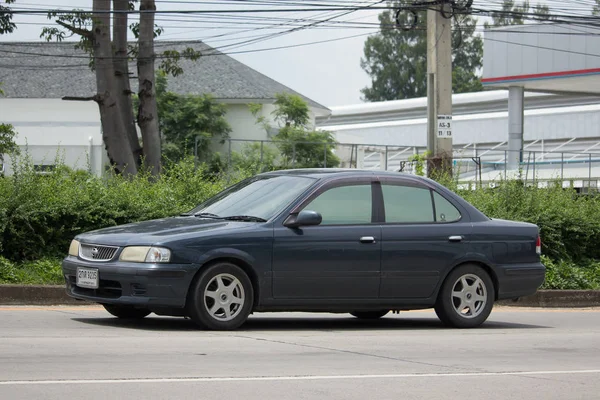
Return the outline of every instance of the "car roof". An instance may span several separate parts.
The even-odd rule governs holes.
[[[351,168],[307,168],[305,169],[293,169],[281,170],[264,173],[260,175],[292,175],[306,177],[310,177],[318,179],[325,179],[343,176],[355,177],[370,176],[376,175],[379,176],[401,177],[413,180],[420,180],[422,177],[412,174],[379,170],[349,169]]]

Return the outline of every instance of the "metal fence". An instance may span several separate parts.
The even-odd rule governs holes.
[[[300,142],[267,140],[228,139],[223,146],[222,150],[227,160],[227,165],[232,166],[241,163],[255,167],[256,172],[277,168],[335,167],[395,171],[413,174],[418,172],[427,173],[426,148],[408,146],[347,143]],[[561,180],[567,185],[585,188],[596,187],[600,177],[600,152],[592,152],[528,150],[512,151],[500,146],[469,149],[457,146],[452,152],[453,177],[463,183],[492,184],[497,181],[518,178],[531,183],[545,182]],[[511,159],[515,160],[514,164],[509,163]]]

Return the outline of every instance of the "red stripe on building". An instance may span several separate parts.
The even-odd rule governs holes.
[[[512,80],[523,80],[545,78],[557,77],[575,75],[589,74],[600,73],[600,68],[596,68],[594,69],[589,69],[569,71],[556,72],[536,74],[522,75],[518,75],[506,77],[491,78],[481,79],[482,83],[493,82],[498,82]]]

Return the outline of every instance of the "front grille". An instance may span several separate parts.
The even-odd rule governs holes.
[[[115,255],[119,248],[118,247],[98,245],[85,244],[81,243],[80,246],[79,254],[81,258],[90,261],[109,261],[113,259]]]

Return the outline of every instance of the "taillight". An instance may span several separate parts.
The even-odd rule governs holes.
[[[539,255],[541,255],[541,239],[539,235],[538,236],[536,242],[536,253]]]

